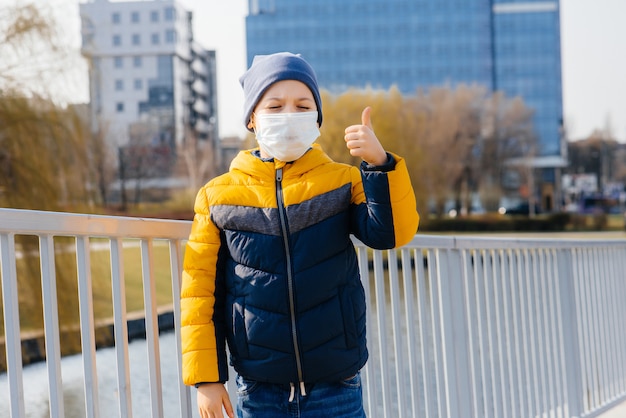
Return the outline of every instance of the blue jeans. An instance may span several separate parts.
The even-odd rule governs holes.
[[[295,385],[293,398],[290,402],[291,389],[289,385],[266,383],[248,380],[238,375],[236,381],[238,390],[237,411],[238,418],[360,418],[366,417],[363,407],[363,402],[360,372],[353,377],[339,382],[327,383],[306,384],[306,397],[302,394],[299,385]]]

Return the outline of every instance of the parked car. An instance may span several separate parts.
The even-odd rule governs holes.
[[[530,206],[526,201],[515,206],[508,208],[504,208],[499,211],[506,215],[523,215],[528,216],[530,213]],[[541,209],[540,209],[539,205],[535,204],[534,207],[535,208],[534,213],[537,214],[541,213]]]

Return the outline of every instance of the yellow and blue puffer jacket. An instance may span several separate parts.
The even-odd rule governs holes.
[[[226,345],[227,340],[232,365],[240,375],[253,380],[276,383],[336,381],[353,375],[364,366],[367,359],[365,314],[366,304],[351,234],[372,248],[387,249],[407,244],[416,233],[419,219],[414,196],[404,159],[391,154],[388,170],[361,168],[334,162],[316,145],[295,162],[266,161],[258,158],[258,150],[241,151],[232,162],[229,172],[212,180],[199,191],[195,203],[195,215],[185,252],[181,296],[183,381],[189,385],[227,380]]]

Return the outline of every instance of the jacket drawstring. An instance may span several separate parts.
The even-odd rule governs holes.
[[[293,383],[290,383],[290,394],[288,402],[290,403],[293,402],[295,395],[295,387]]]
[[[293,402],[293,401],[295,397],[295,387],[294,383],[290,383],[290,394],[288,402]],[[299,382],[300,393],[303,397],[307,396],[306,390],[304,382]]]

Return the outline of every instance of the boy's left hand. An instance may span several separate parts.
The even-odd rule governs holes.
[[[381,166],[387,162],[387,154],[374,133],[371,122],[371,107],[367,106],[362,113],[362,124],[358,125],[352,125],[346,128],[344,138],[351,155],[360,157],[368,164],[376,166]]]

